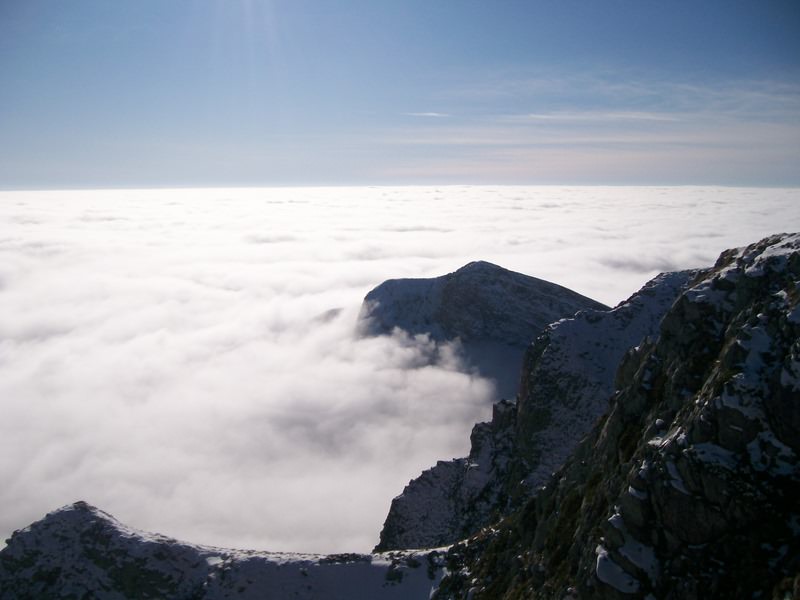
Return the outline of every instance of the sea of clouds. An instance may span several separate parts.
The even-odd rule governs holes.
[[[367,551],[375,544],[392,497],[413,477],[438,460],[467,454],[471,424],[489,418],[494,392],[492,383],[464,372],[456,353],[436,352],[426,340],[404,336],[364,339],[355,334],[362,296],[386,278],[437,276],[478,258],[564,285],[609,305],[622,301],[659,271],[711,265],[721,251],[779,231],[800,230],[800,190],[737,188],[458,187],[221,189],[36,192],[0,192],[0,539],[64,504],[83,498],[133,526],[205,544],[291,551]]]

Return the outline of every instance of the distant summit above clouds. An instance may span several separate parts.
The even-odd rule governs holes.
[[[485,261],[473,261],[453,272],[440,277],[423,279],[389,279],[368,293],[365,299],[366,316],[370,319],[369,331],[374,334],[389,333],[395,326],[412,333],[429,333],[433,339],[440,340],[459,338],[463,341],[497,341],[512,345],[528,345],[539,331],[549,324],[566,316],[572,316],[579,310],[590,308],[605,310],[609,307],[554,283],[512,271]]]
[[[428,334],[437,342],[460,340],[467,363],[482,375],[496,381],[500,397],[513,398],[516,393],[524,350],[548,324],[587,309],[608,310],[607,306],[556,284],[509,270],[485,261],[475,261],[467,264],[456,271],[440,277],[421,279],[394,279],[384,282],[368,293],[362,306],[361,323],[364,332],[369,335],[389,334],[397,327],[411,334]]]

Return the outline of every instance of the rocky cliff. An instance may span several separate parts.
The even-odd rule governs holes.
[[[644,342],[625,356],[609,411],[544,488],[519,511],[450,551],[450,574],[439,588],[437,598],[640,598],[645,599],[800,598],[800,272],[800,234],[772,236],[746,248],[724,252],[713,269],[700,276],[663,317],[658,339]]]
[[[430,548],[444,546],[472,535],[482,527],[497,520],[505,514],[508,505],[505,487],[509,466],[514,453],[514,435],[516,419],[516,404],[506,401],[502,401],[494,405],[492,422],[476,424],[471,435],[471,450],[468,457],[439,462],[408,484],[400,495],[393,499],[375,551],[415,548]]]
[[[571,319],[563,319],[548,326],[529,348],[523,367],[520,386],[515,439],[516,474],[524,481],[524,487],[520,492],[525,496],[532,494],[561,466],[577,444],[608,409],[610,399],[615,389],[615,376],[620,363],[628,351],[647,340],[654,341],[658,338],[661,320],[677,298],[699,271],[684,271],[662,274],[645,284],[642,289],[610,311],[582,311]]]
[[[530,495],[561,465],[599,417],[607,411],[617,366],[627,351],[646,338],[657,336],[660,320],[696,271],[660,274],[626,301],[609,311],[587,309],[568,319],[561,319],[547,326],[529,347],[524,362],[520,398],[517,406],[505,402],[496,405],[492,421],[476,425],[471,436],[471,451],[468,457],[439,463],[410,482],[399,496],[393,499],[376,550],[435,547],[453,543],[496,521]]]
[[[435,341],[459,340],[468,365],[477,369],[480,374],[497,382],[499,398],[512,398],[516,395],[522,358],[527,346],[545,326],[562,318],[570,317],[580,310],[591,309],[608,310],[606,306],[556,284],[508,270],[488,262],[479,261],[470,263],[450,274],[430,279],[395,279],[386,281],[367,294],[361,311],[362,331],[371,335],[390,333],[395,327],[413,334],[428,334]]]

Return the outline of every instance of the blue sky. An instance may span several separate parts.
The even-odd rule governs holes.
[[[139,0],[135,2],[4,0],[0,4],[0,188],[325,184],[513,183],[800,185],[800,4],[795,1],[698,1],[456,0]]]

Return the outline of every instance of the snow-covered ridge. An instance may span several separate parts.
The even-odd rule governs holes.
[[[234,550],[195,545],[129,528],[106,513],[82,501],[49,513],[45,518],[13,534],[0,554],[0,600],[10,600],[76,597],[103,600],[127,600],[131,598],[168,598],[172,600],[219,600],[224,599],[261,600],[265,598],[338,599],[384,599],[428,598],[441,576],[441,552],[397,552],[382,554],[356,554],[322,555]]]
[[[484,340],[498,341],[513,345],[527,345],[536,333],[550,323],[585,308],[606,309],[602,304],[556,284],[509,270],[485,261],[474,261],[453,272],[440,277],[425,279],[390,279],[379,285],[365,296],[365,317],[368,321],[367,329],[372,334],[388,333],[396,326],[411,333],[428,333],[436,340],[459,338],[463,341]]]

